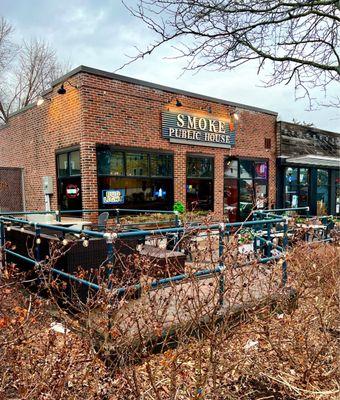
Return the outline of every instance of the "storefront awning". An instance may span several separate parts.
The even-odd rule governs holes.
[[[285,161],[288,164],[302,164],[319,166],[326,167],[336,167],[340,168],[340,159],[336,157],[332,157],[313,155],[306,155],[302,156],[286,158]]]

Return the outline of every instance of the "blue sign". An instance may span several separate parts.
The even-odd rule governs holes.
[[[102,190],[102,203],[105,204],[116,204],[114,205],[120,204],[124,204],[125,200],[125,189],[112,189],[108,190]]]

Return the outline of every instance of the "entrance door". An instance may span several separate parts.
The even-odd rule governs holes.
[[[76,149],[63,152],[57,155],[57,163],[58,185],[58,204],[61,210],[81,210],[82,208],[81,174],[80,165],[80,151]]]
[[[61,210],[81,210],[82,206],[81,177],[73,177],[75,178],[61,179],[59,181],[59,204]]]

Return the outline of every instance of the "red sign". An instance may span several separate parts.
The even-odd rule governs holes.
[[[68,184],[66,187],[66,196],[69,198],[77,198],[79,195],[80,190],[78,186],[74,184]]]

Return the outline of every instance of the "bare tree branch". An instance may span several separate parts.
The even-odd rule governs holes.
[[[7,123],[10,114],[15,111],[35,101],[39,95],[49,87],[52,81],[62,74],[64,69],[57,59],[56,52],[47,43],[42,40],[32,39],[28,41],[24,41],[20,47],[15,44],[11,37],[13,29],[9,23],[3,18],[0,21],[0,116],[0,122]]]
[[[270,86],[294,81],[296,90],[302,90],[302,96],[311,98],[309,94],[310,89],[318,87],[325,91],[330,82],[340,82],[339,28],[340,22],[340,8],[338,0],[304,0],[288,1],[270,0],[261,2],[249,0],[139,0],[137,6],[130,6],[124,3],[133,16],[140,19],[146,26],[156,34],[157,40],[131,58],[128,64],[149,54],[165,43],[176,41],[176,46],[179,56],[187,60],[186,70],[198,70],[202,68],[212,68],[223,71],[237,68],[239,65],[256,60],[259,62],[258,73],[263,73],[265,68],[271,67],[271,76],[265,83]]]

